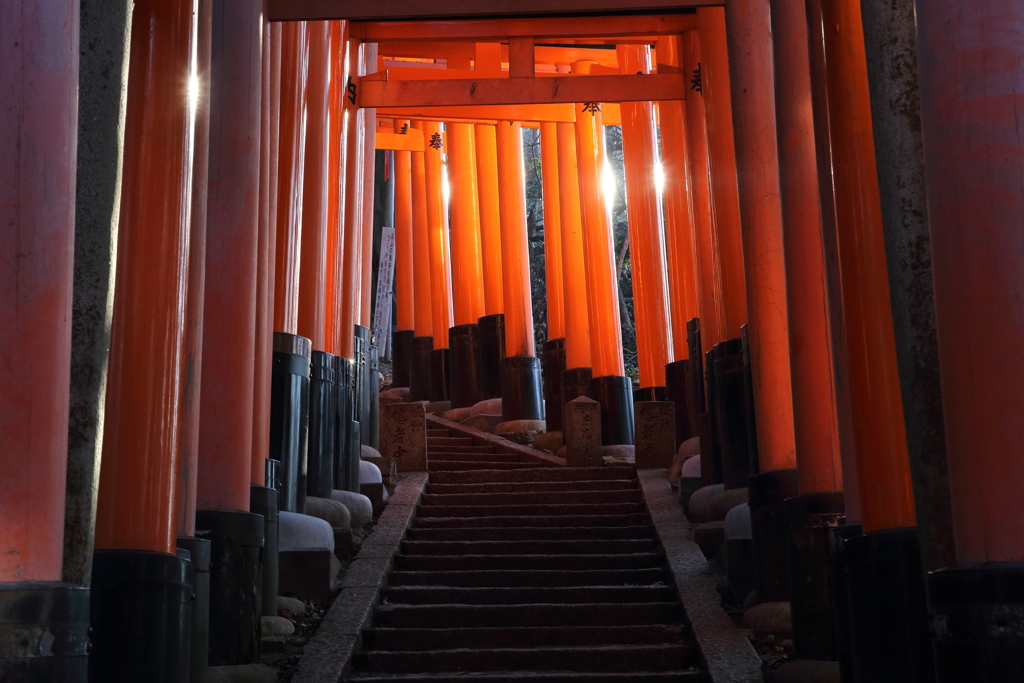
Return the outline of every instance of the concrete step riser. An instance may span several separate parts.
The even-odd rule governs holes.
[[[588,527],[520,528],[500,528],[427,529],[417,528],[409,529],[406,536],[407,540],[420,541],[546,541],[595,540],[654,539],[654,533],[652,527],[642,526],[614,528]]]
[[[428,454],[433,455],[447,453],[458,453],[469,454],[473,453],[484,454],[494,454],[496,450],[494,446],[485,446],[463,445],[461,446],[428,446]]]
[[[428,470],[432,475],[436,473],[474,471],[511,470],[531,469],[535,467],[532,463],[481,460],[477,459],[465,461],[453,460],[433,460],[428,456]]]
[[[473,437],[436,437],[428,436],[427,443],[428,452],[432,447],[441,446],[475,446]]]
[[[495,555],[463,556],[395,556],[395,569],[410,571],[450,571],[511,569],[526,570],[564,570],[568,571],[591,569],[631,569],[660,567],[664,565],[664,558],[659,552],[633,555],[556,555],[512,556]]]
[[[475,671],[557,670],[582,672],[633,671],[641,661],[644,669],[651,671],[677,670],[688,665],[694,658],[693,652],[681,645],[660,644],[611,647],[546,648],[541,650],[506,649],[427,652],[372,652],[362,655],[364,665],[377,671],[396,673],[414,673],[426,670],[443,671]]]
[[[503,541],[457,541],[449,542],[427,541],[405,541],[402,545],[402,552],[410,556],[415,555],[541,555],[574,554],[631,554],[655,551],[655,542],[650,539],[617,540]]]
[[[583,626],[597,624],[613,626],[624,625],[666,624],[678,621],[680,616],[678,603],[645,603],[644,604],[534,605],[406,605],[377,606],[373,623],[379,627],[404,628],[428,628],[446,624],[458,624],[463,627]]]
[[[635,526],[647,524],[649,521],[646,515],[641,513],[620,515],[570,515],[553,517],[549,516],[510,516],[452,517],[418,517],[413,519],[412,528],[470,528],[489,527],[493,528],[504,527],[534,528],[557,527],[586,527],[609,528],[620,526]]]
[[[643,504],[637,503],[542,505],[535,504],[525,505],[461,506],[440,506],[420,505],[417,510],[418,517],[473,517],[496,516],[548,516],[555,517],[561,515],[609,515],[638,513],[643,512]]]
[[[583,481],[549,482],[527,482],[476,484],[428,484],[425,491],[429,494],[467,494],[490,493],[533,493],[550,492],[559,493],[569,491],[604,491],[637,490],[637,482],[632,480],[585,480]]]
[[[676,625],[644,625],[620,627],[535,627],[529,628],[377,629],[364,632],[364,647],[371,649],[404,651],[470,648],[521,648],[563,646],[592,646],[616,644],[637,644],[680,643],[683,636],[683,627]]]
[[[440,494],[426,493],[421,500],[421,504],[431,506],[482,506],[505,505],[542,505],[555,503],[562,504],[591,504],[598,505],[622,503],[643,503],[640,491],[565,492],[484,493],[480,494]]]
[[[393,571],[388,579],[391,586],[499,587],[570,587],[602,585],[606,586],[625,585],[648,585],[665,581],[667,577],[663,567],[620,570],[601,570],[597,569],[569,571],[561,570],[478,570],[456,571]]]
[[[675,593],[667,586],[595,586],[564,588],[540,588],[532,587],[510,588],[466,588],[410,586],[406,587],[391,587],[386,592],[388,603],[393,605],[404,604],[427,605],[450,604],[483,605],[554,604],[637,603],[652,602],[669,602],[675,599]]]
[[[497,673],[483,674],[445,673],[418,675],[406,675],[398,679],[389,674],[381,676],[353,674],[351,681],[361,683],[396,683],[396,679],[404,683],[596,683],[712,683],[710,676],[705,672],[697,671],[639,672],[615,673],[528,672],[527,671],[503,674]]]
[[[431,474],[429,482],[439,484],[469,484],[519,482],[552,482],[567,481],[636,479],[635,469],[631,467],[565,468],[534,467],[524,471],[511,473],[464,472]]]

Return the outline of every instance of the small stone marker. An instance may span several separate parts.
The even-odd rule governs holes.
[[[635,460],[637,469],[668,468],[672,463],[676,452],[675,441],[675,403],[668,401],[639,401],[634,403],[635,429]]]
[[[426,438],[426,423],[423,403],[393,403],[386,406],[380,430],[381,450],[384,458],[394,458],[398,472],[425,472],[427,465]]]
[[[581,396],[565,404],[564,427],[567,465],[571,467],[592,467],[601,465],[601,432],[600,405],[597,401]]]

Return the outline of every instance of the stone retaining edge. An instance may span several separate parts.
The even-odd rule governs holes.
[[[681,601],[714,683],[763,683],[760,658],[744,633],[736,627],[720,605],[720,596],[716,589],[714,573],[708,568],[708,563],[693,539],[693,527],[684,516],[682,509],[672,492],[666,477],[667,469],[637,469],[638,477],[649,512],[667,557]]]
[[[360,645],[363,631],[371,626],[373,608],[377,604],[392,564],[392,558],[399,550],[406,531],[412,519],[428,478],[425,472],[404,473],[370,535],[363,543],[349,566],[341,583],[342,589],[313,637],[305,647],[292,683],[337,683],[347,679],[351,671],[353,655]]]

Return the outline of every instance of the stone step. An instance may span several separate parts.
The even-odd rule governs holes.
[[[450,437],[450,429],[446,428],[426,428],[426,435],[428,438],[435,437]]]
[[[449,529],[478,528],[536,528],[559,527],[600,527],[604,528],[647,525],[650,521],[645,513],[639,512],[624,514],[564,515],[554,517],[542,515],[537,516],[503,515],[494,514],[492,510],[485,508],[493,514],[486,516],[452,517],[415,517],[412,522],[412,528],[434,529],[443,528]]]
[[[517,454],[473,453],[469,453],[461,452],[461,449],[453,449],[452,451],[436,452],[432,450],[428,456],[430,464],[440,462],[522,462],[521,456]]]
[[[428,505],[419,505],[417,509],[417,517],[472,517],[495,516],[540,516],[555,517],[561,515],[618,515],[642,512],[645,505],[641,502],[629,502],[626,503],[576,504],[541,504],[469,506],[443,505],[436,506]]]
[[[657,545],[655,539],[579,540],[521,540],[431,541],[403,541],[401,546],[403,554],[410,555],[522,555],[587,554],[633,554],[653,551]]]
[[[446,453],[479,454],[491,454],[495,453],[496,448],[492,446],[462,445],[430,445],[427,450],[432,457],[437,454]]]
[[[431,494],[513,493],[534,492],[592,491],[637,490],[637,481],[628,479],[615,480],[550,481],[526,482],[507,482],[468,484],[442,484],[428,483],[426,487],[426,493]]]
[[[463,484],[525,482],[542,482],[600,480],[619,480],[626,479],[635,480],[636,476],[635,467],[601,467],[587,468],[533,467],[519,472],[452,472],[431,474],[430,481],[435,484]]]
[[[680,619],[680,606],[672,601],[644,603],[546,604],[482,605],[441,604],[437,605],[379,605],[375,608],[373,624],[380,627],[401,628],[429,628],[444,624],[458,624],[462,627],[582,626],[597,624],[609,626],[677,623]]]
[[[640,490],[624,490],[620,491],[573,491],[551,492],[493,493],[455,494],[441,494],[427,493],[422,496],[420,504],[434,506],[479,506],[549,504],[556,501],[560,504],[597,504],[642,503],[642,496]]]
[[[544,670],[587,672],[633,672],[640,661],[645,669],[653,671],[675,671],[688,667],[697,657],[693,649],[680,644],[632,644],[626,645],[561,647],[472,649],[400,652],[392,651],[370,651],[357,656],[357,664],[374,671],[397,673],[414,673],[422,671],[499,671]]]
[[[391,587],[386,590],[388,604],[414,604],[418,605],[437,604],[494,605],[618,603],[668,602],[675,599],[675,593],[669,586],[602,586],[598,585],[570,587],[464,587],[414,586]]]
[[[409,528],[405,539],[415,541],[477,541],[486,540],[531,541],[588,540],[605,540],[653,538],[655,534],[650,526],[637,526],[623,527],[474,527],[450,529],[437,529]]]
[[[506,570],[426,571],[392,571],[389,580],[390,586],[409,586],[492,587],[565,587],[599,585],[647,585],[665,582],[666,576],[663,566],[650,568],[561,570]]]
[[[471,437],[458,437],[450,436],[444,437],[436,436],[428,436],[427,442],[428,453],[431,448],[441,446],[474,446],[474,439]]]
[[[685,632],[683,626],[676,624],[658,625],[606,626],[487,628],[372,629],[364,632],[364,648],[368,650],[396,650],[401,651],[501,647],[509,648],[531,648],[549,646],[588,646],[632,644],[681,643]]]
[[[483,456],[479,456],[481,460],[461,461],[442,461],[434,460],[428,454],[428,471],[433,477],[434,473],[471,471],[530,469],[536,466],[531,463],[482,460]]]
[[[468,674],[461,672],[439,672],[435,674],[410,674],[398,675],[392,674],[354,673],[349,680],[364,683],[450,683],[454,681],[458,683],[712,683],[708,673],[695,670],[686,671],[606,673],[587,672],[583,673],[530,671],[479,673]]]
[[[509,570],[561,570],[610,569],[631,569],[663,567],[665,562],[662,553],[650,553],[620,554],[530,555],[511,556],[507,555],[395,555],[395,570],[414,571],[443,571],[488,570],[504,569]]]

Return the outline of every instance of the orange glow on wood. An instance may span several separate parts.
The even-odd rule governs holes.
[[[180,435],[185,315],[183,296],[187,274],[189,183],[191,144],[188,107],[180,86],[189,77],[194,33],[192,3],[139,0],[134,5],[130,61],[133,78],[128,82],[119,237],[120,242],[110,346],[102,463],[99,484],[95,544],[96,549],[129,549],[174,554],[178,487],[178,448]],[[37,533],[60,535],[58,529],[36,529]]]
[[[523,126],[537,128],[537,123],[546,121],[571,123],[575,121],[575,104],[541,104],[536,105],[476,106],[402,107],[378,108],[378,115],[384,117],[426,121],[439,120],[495,125],[497,120],[513,120],[521,122]],[[602,113],[604,117],[605,125],[620,125],[620,107],[618,103],[607,102],[602,104]]]
[[[375,147],[376,129],[376,113],[373,108],[363,109],[365,132],[363,154],[362,202],[361,271],[361,298],[358,318],[359,324],[369,329],[372,325],[374,291],[372,285],[375,191],[376,151]],[[364,45],[364,73],[376,64],[376,45]]]
[[[560,221],[562,244],[562,265],[566,351],[566,369],[590,367],[591,361],[586,271],[584,251],[581,203],[576,149],[575,126],[570,123],[557,123],[557,139]]]
[[[378,129],[375,140],[375,148],[379,150],[393,150],[397,152],[410,152],[415,151],[422,152],[424,144],[422,134],[412,129],[407,130],[404,134],[397,132],[385,132]]]
[[[662,215],[660,198],[655,183],[655,170],[658,163],[653,102],[635,102],[623,104],[622,137],[635,314],[640,388],[664,386],[666,382],[665,367],[670,361],[671,337],[671,318],[669,310],[666,255],[662,234]],[[641,46],[621,46],[617,48],[623,73],[647,73],[650,69],[649,47]]]
[[[337,347],[341,356],[354,360],[354,327],[357,322],[361,304],[362,204],[362,192],[365,133],[364,110],[354,107],[345,96],[345,171],[343,205],[344,211],[343,251],[341,277],[341,301],[339,321],[339,339]],[[358,41],[348,40],[347,55],[348,75],[358,75],[361,61],[362,49]]]
[[[407,151],[395,151],[394,181],[395,185],[395,229],[396,239],[395,274],[396,323],[398,331],[414,330],[416,317],[414,273],[414,240],[411,153]],[[406,129],[406,136],[414,129],[406,128],[410,123],[404,120],[393,123],[396,132]]]
[[[541,150],[544,220],[545,274],[546,280],[548,339],[564,338],[565,334],[563,284],[561,211],[559,189],[557,123],[541,123]]]
[[[525,201],[525,177],[522,146],[521,125],[513,122],[499,122],[496,127],[501,231],[506,349],[506,356],[535,356],[535,347],[530,280]]]
[[[301,224],[301,195],[303,184],[305,125],[304,113],[307,95],[306,66],[308,52],[305,23],[286,24],[282,31],[282,62],[278,199],[276,226],[274,307],[274,331],[296,333],[297,316],[299,239]]]
[[[477,172],[479,195],[481,242],[485,300],[485,315],[501,314],[504,309],[501,242],[501,215],[499,193],[496,131],[494,125],[478,124],[474,126],[476,149]]]
[[[415,336],[433,336],[433,313],[431,283],[429,223],[427,205],[427,195],[425,174],[426,164],[423,152],[411,152],[411,175],[413,218],[413,240],[415,315]],[[423,122],[412,122],[411,126],[422,132]]]
[[[424,152],[425,168],[426,202],[428,226],[431,292],[434,338],[434,350],[448,348],[448,330],[453,326],[451,264],[448,214],[443,195],[442,180],[443,166],[441,156],[442,150],[428,144]],[[436,135],[443,146],[439,122],[426,122],[423,126],[425,139],[429,141]]]
[[[692,239],[694,229],[692,209],[692,185],[690,177],[690,164],[685,117],[685,103],[677,101],[658,102],[662,151],[662,167],[664,178],[663,196],[665,216],[665,232],[671,307],[673,351],[671,356],[675,361],[688,359],[686,321],[698,316],[696,271],[697,267]],[[682,68],[681,36],[663,37],[658,43],[659,68]]]
[[[327,227],[324,332],[324,351],[337,355],[339,351],[341,295],[341,284],[343,231],[342,206],[344,191],[344,110],[345,82],[344,61],[347,27],[346,22],[330,22],[330,47],[329,122],[327,146]]]
[[[476,145],[473,125],[462,123],[447,124],[448,164],[451,216],[451,244],[454,320],[456,325],[472,324],[485,314],[485,301],[480,224],[479,192],[477,178]]]
[[[582,212],[583,234],[593,377],[624,375],[619,307],[609,210],[603,192],[602,177],[605,169],[604,130],[602,115],[599,111],[579,112],[575,125],[578,170]],[[590,67],[589,63],[573,64],[573,72],[586,73]],[[583,105],[577,105],[577,110],[583,109]]]
[[[828,30],[814,29],[815,36],[824,36],[829,121],[831,131],[833,180],[844,310],[850,358],[850,388],[854,438],[861,497],[864,532],[914,526],[916,522],[894,338],[882,222],[860,6],[858,0],[821,3],[822,23]]]
[[[785,270],[775,102],[773,57],[769,5],[759,0],[734,0],[726,10],[735,132],[735,142],[746,289],[754,405],[757,424],[758,454],[761,472],[797,467],[795,440]]]
[[[706,120],[706,130],[713,210],[713,226],[718,257],[718,279],[720,287],[720,338],[715,341],[740,337],[740,327],[747,322],[747,310],[742,238],[739,209],[735,144],[725,31],[724,9],[720,7],[698,8],[698,16],[702,58],[702,86]],[[706,339],[702,325],[702,340]]]
[[[313,350],[325,350],[324,326],[327,214],[328,210],[327,173],[328,78],[330,51],[329,23],[325,22],[311,22],[306,25],[309,44],[308,79],[309,83],[306,113],[306,129],[303,183],[301,240],[297,326],[297,334],[311,340]]]

